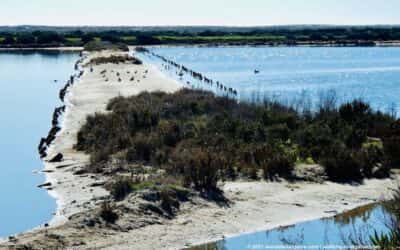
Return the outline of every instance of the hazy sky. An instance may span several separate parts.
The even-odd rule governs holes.
[[[400,0],[0,0],[0,25],[38,24],[53,25],[232,25],[236,26],[263,25],[306,24],[400,24]]]

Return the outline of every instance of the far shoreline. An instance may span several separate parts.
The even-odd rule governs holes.
[[[127,44],[125,45],[131,48],[140,46],[147,47],[198,47],[202,48],[213,47],[276,47],[306,47],[337,48],[372,48],[377,47],[381,48],[390,47],[400,47],[400,41],[374,41],[366,43],[360,42],[344,42],[342,43],[333,41],[323,42],[313,41],[290,43],[269,43],[271,42],[264,43],[251,42],[239,43],[232,42],[220,43],[179,43],[147,44],[139,45]],[[79,52],[84,51],[84,46],[75,46],[33,47],[12,47],[0,46],[0,52],[15,51],[51,51],[74,52]]]

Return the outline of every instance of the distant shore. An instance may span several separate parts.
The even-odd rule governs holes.
[[[364,42],[350,41],[346,42],[330,41],[310,41],[290,43],[275,42],[277,43],[269,42],[264,43],[256,42],[234,42],[212,43],[214,42],[206,43],[166,43],[160,44],[142,45],[148,47],[235,47],[239,46],[256,47],[400,47],[400,41],[394,40],[392,41],[380,41]],[[55,51],[76,52],[83,51],[85,47],[54,46],[56,47],[22,47],[24,46],[16,47],[0,47],[0,52],[3,51]],[[134,45],[126,44],[130,47],[134,47]]]

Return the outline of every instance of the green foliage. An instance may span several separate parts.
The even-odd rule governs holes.
[[[137,65],[141,65],[142,63],[143,62],[139,59],[135,57],[126,55],[125,56],[121,56],[113,55],[112,56],[104,57],[98,57],[91,59],[89,63],[87,64],[94,64],[96,65],[109,63],[116,64],[130,62]]]
[[[390,221],[386,223],[389,228],[389,233],[385,234],[379,234],[375,231],[373,235],[370,236],[370,240],[373,245],[380,249],[384,250],[388,250],[397,249],[400,245],[400,190],[398,187],[394,194],[393,200],[388,203],[387,208],[391,214],[389,219]]]
[[[111,203],[106,201],[106,202],[103,203],[100,210],[99,215],[103,220],[109,223],[111,223],[113,224],[118,220],[119,216],[115,211],[115,209]]]
[[[219,178],[219,171],[226,168],[226,162],[223,157],[219,154],[208,149],[202,148],[182,148],[178,147],[175,151],[172,156],[173,162],[173,166],[168,170],[172,173],[183,173],[184,181],[187,186],[193,185],[197,189],[202,191],[213,190],[217,190],[217,182]]]
[[[392,123],[391,123],[387,133],[388,134],[383,137],[383,143],[385,155],[386,155],[392,167],[400,168],[400,121],[398,120]]]
[[[125,178],[121,178],[111,184],[110,191],[111,195],[113,196],[115,200],[120,201],[118,200],[123,200],[127,195],[133,191],[132,185],[132,181],[129,179]]]
[[[36,41],[35,35],[34,37],[31,33],[20,33],[22,34],[18,34],[16,38],[16,42],[20,44],[34,44]]]
[[[129,49],[125,44],[119,43],[113,43],[108,41],[104,41],[92,40],[90,41],[84,45],[84,49],[88,51],[92,51],[111,50],[116,50],[129,51]]]
[[[265,163],[263,167],[265,168],[263,170],[264,178],[268,179],[272,179],[276,176],[287,177],[288,179],[291,175],[293,170],[294,170],[294,166],[296,159],[295,155],[286,154],[282,152],[276,152],[271,155],[271,156]]]
[[[138,163],[149,164],[164,169],[169,175],[182,177],[186,185],[203,191],[216,189],[218,180],[242,177],[257,179],[261,172],[267,180],[278,176],[290,178],[295,162],[310,159],[315,163],[323,165],[329,178],[340,181],[360,180],[365,177],[386,177],[389,170],[387,162],[396,162],[400,144],[390,143],[396,141],[398,130],[394,119],[379,112],[373,112],[367,104],[357,101],[345,104],[337,109],[330,103],[312,116],[304,116],[287,107],[268,101],[258,105],[238,102],[228,98],[215,96],[209,92],[185,89],[172,94],[160,93],[144,93],[128,98],[118,97],[110,101],[107,114],[96,114],[87,118],[87,122],[79,132],[76,148],[91,154],[93,165],[97,162],[104,163],[104,155],[110,156],[123,151],[127,163]],[[379,141],[384,144],[379,146]]]
[[[397,249],[400,245],[400,232],[396,231],[393,231],[387,234],[379,234],[375,231],[374,235],[370,237],[371,243],[375,246],[379,247],[379,249],[384,250],[388,250]]]

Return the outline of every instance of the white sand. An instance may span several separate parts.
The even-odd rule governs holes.
[[[90,73],[90,66],[84,67],[84,73],[80,80],[71,86],[65,98],[66,108],[62,126],[62,131],[59,133],[48,151],[47,161],[59,153],[64,154],[64,161],[60,163],[53,163],[45,162],[45,169],[47,181],[52,183],[52,190],[48,192],[57,199],[58,207],[56,214],[51,223],[53,225],[57,225],[65,221],[68,216],[91,206],[90,201],[93,198],[108,195],[107,191],[100,187],[89,187],[91,184],[103,181],[92,175],[80,176],[72,175],[75,171],[89,162],[89,156],[73,149],[77,138],[77,132],[85,122],[87,116],[99,112],[104,112],[107,104],[111,98],[121,95],[126,96],[135,95],[143,91],[154,91],[159,90],[169,92],[175,91],[181,88],[181,84],[164,76],[152,66],[144,65],[122,64],[104,64],[106,65],[93,66],[94,71]],[[98,56],[109,56],[111,52],[98,52],[89,54],[82,64],[86,64],[91,58]],[[100,72],[107,69],[106,77],[110,80],[107,82],[101,77]],[[120,72],[122,81],[119,82],[115,72]],[[136,76],[134,82],[129,81],[132,76]],[[61,166],[67,166],[60,169],[56,168]],[[148,70],[147,74],[143,73]],[[130,74],[126,73],[130,70]],[[142,78],[145,74],[146,78]],[[50,173],[47,171],[55,171]],[[137,71],[136,75],[133,73]]]
[[[126,233],[116,235],[96,242],[96,246],[108,249],[180,249],[191,245],[218,240],[226,237],[284,226],[315,219],[332,216],[338,213],[377,201],[390,198],[391,192],[397,185],[397,180],[368,180],[362,185],[344,185],[328,182],[324,184],[300,183],[290,184],[286,182],[278,183],[256,182],[230,182],[225,184],[224,189],[227,195],[234,203],[230,208],[224,208],[213,204],[203,207],[184,206],[183,213],[175,219],[164,225],[153,225]]]

